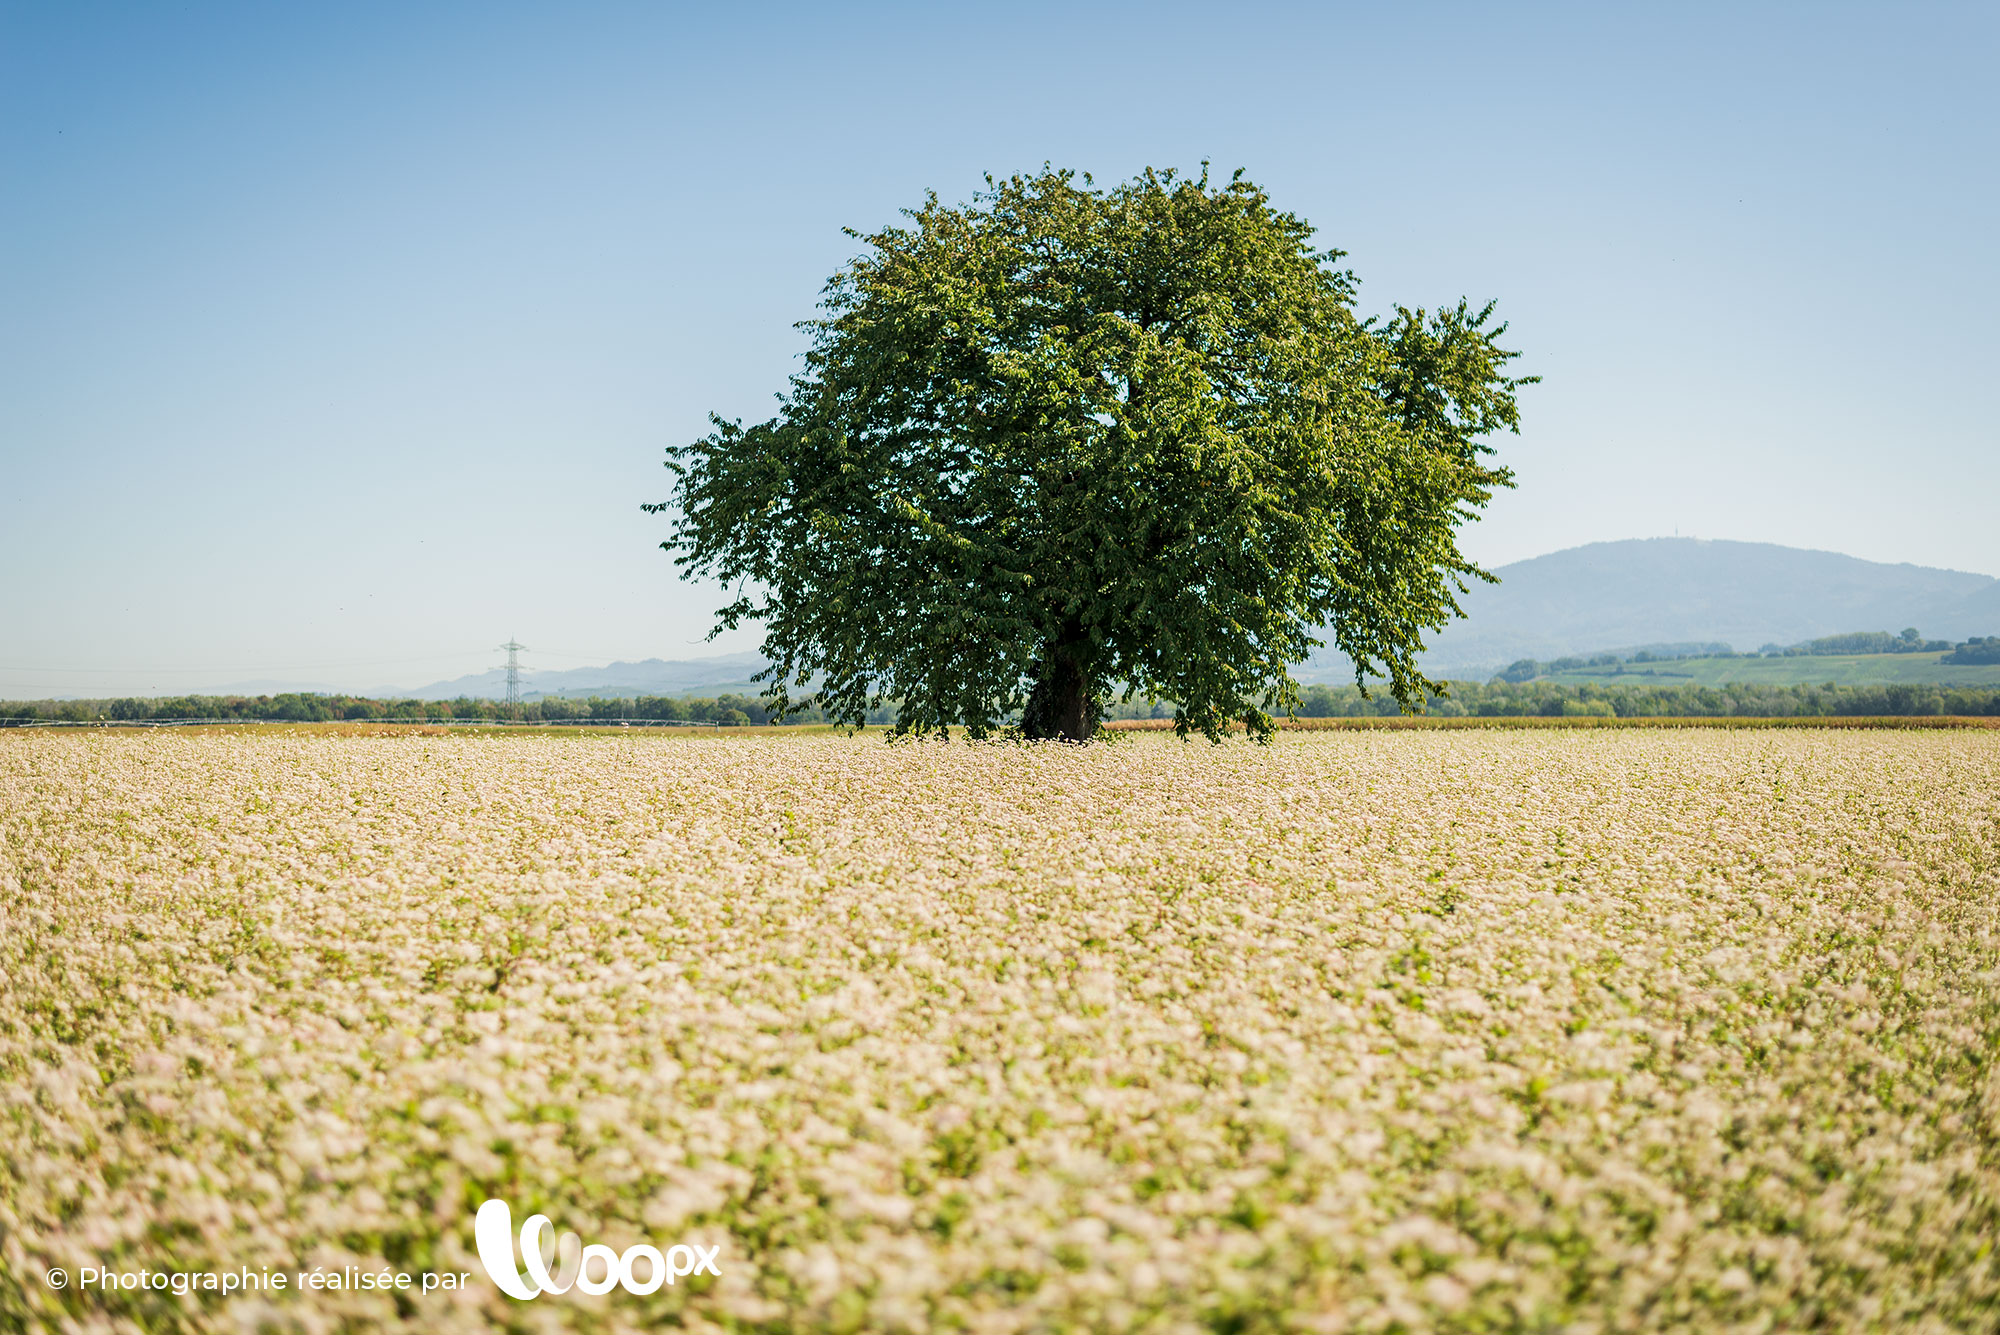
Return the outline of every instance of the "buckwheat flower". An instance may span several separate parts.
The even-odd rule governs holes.
[[[1272,747],[881,745],[869,739],[0,735],[0,1216],[5,1270],[387,1266],[473,1274],[469,1288],[403,1297],[327,1289],[179,1301],[25,1284],[13,1315],[29,1328],[718,1330],[1381,1329],[1983,1329],[2000,1297],[1996,1232],[2000,941],[1990,854],[2000,754],[1990,734],[1654,732],[1283,735]],[[606,1243],[718,1246],[719,1276],[601,1300],[502,1298],[472,1257],[469,1208],[491,1194]]]

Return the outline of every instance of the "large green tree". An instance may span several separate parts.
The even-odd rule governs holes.
[[[933,195],[901,225],[861,238],[869,249],[827,283],[804,364],[772,420],[748,427],[716,417],[712,435],[668,451],[674,494],[649,510],[672,515],[678,564],[738,587],[716,630],[762,621],[773,696],[785,707],[810,683],[828,717],[854,724],[891,699],[904,730],[991,732],[1015,717],[1029,737],[1085,739],[1111,692],[1138,692],[1178,702],[1177,730],[1216,736],[1237,719],[1261,737],[1298,696],[1288,669],[1330,638],[1366,679],[1381,676],[1406,709],[1438,686],[1417,669],[1423,634],[1455,616],[1468,579],[1491,579],[1458,551],[1456,530],[1510,477],[1482,439],[1517,422],[1514,390],[1490,304],[1362,320],[1341,252],[1313,248],[1313,229],[1238,174],[1224,185],[1155,170],[1107,191],[1072,172],[1047,170],[994,183],[969,206],[947,207]]]

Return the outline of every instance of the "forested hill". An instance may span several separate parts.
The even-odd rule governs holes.
[[[1768,643],[1790,644],[1860,628],[1918,628],[1927,636],[1957,640],[2000,633],[2000,580],[1981,574],[1867,561],[1845,555],[1757,543],[1664,538],[1591,544],[1499,567],[1499,586],[1477,585],[1464,600],[1469,617],[1438,635],[1424,664],[1429,672],[1450,675],[1469,670],[1493,670],[1524,657],[1542,659],[1659,644],[1720,642],[1751,652]]]

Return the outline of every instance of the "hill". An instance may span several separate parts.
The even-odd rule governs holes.
[[[2000,581],[1983,574],[1866,561],[1840,554],[1757,543],[1667,538],[1591,544],[1499,567],[1499,586],[1476,586],[1463,600],[1468,616],[1436,636],[1424,665],[1433,675],[1482,676],[1521,658],[1548,659],[1666,643],[1725,643],[1743,651],[1859,629],[1919,628],[1926,636],[1955,639],[2000,633]]]
[[[764,666],[764,659],[756,653],[739,653],[699,659],[619,661],[608,665],[570,669],[536,669],[524,673],[524,694],[530,697],[611,698],[645,695],[673,696],[697,693],[712,695],[727,691],[756,695],[763,689],[747,680]],[[410,690],[383,692],[397,697],[430,700],[504,698],[505,670],[494,669]]]

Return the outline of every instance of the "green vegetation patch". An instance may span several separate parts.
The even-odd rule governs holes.
[[[1848,685],[1914,684],[2000,687],[2000,663],[1945,662],[1955,655],[1935,650],[1919,653],[1771,656],[1730,655],[1647,662],[1627,662],[1556,670],[1543,674],[1547,680],[1571,684],[1585,683],[1675,686],[1686,685],[1718,686],[1737,684],[1791,685],[1825,683]]]

